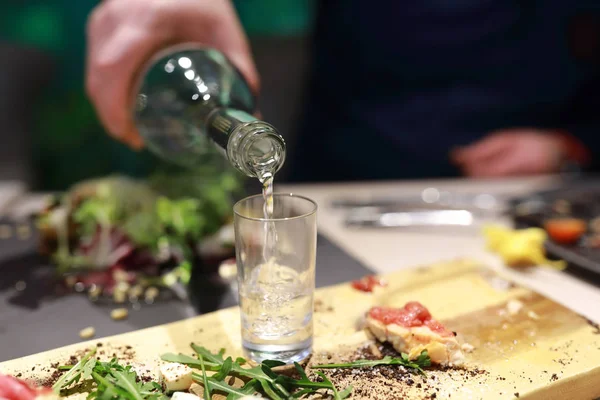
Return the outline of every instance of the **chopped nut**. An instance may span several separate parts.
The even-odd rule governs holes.
[[[119,281],[115,286],[115,290],[123,291],[124,292],[128,292],[130,288],[130,287],[129,283],[123,281]]]
[[[89,288],[88,293],[88,297],[92,300],[94,301],[98,299],[98,298],[102,293],[102,289],[101,287],[96,285],[93,285]]]
[[[113,279],[117,282],[127,282],[129,277],[127,273],[127,272],[124,271],[119,269],[115,269],[113,272]]]
[[[518,314],[523,307],[524,305],[521,301],[515,300],[513,299],[508,302],[506,307],[509,314],[510,315],[514,315]]]
[[[129,289],[129,297],[130,299],[134,298],[138,298],[143,295],[144,290],[142,286],[140,285],[135,285]]]
[[[29,239],[31,236],[31,227],[27,224],[23,224],[18,226],[17,227],[17,235],[19,239],[24,240]]]
[[[122,320],[127,318],[128,316],[128,310],[125,308],[118,308],[113,310],[112,310],[110,315],[113,320]]]
[[[370,343],[369,346],[369,348],[372,354],[377,358],[381,358],[383,357],[382,354],[379,349],[375,344],[376,343]]]
[[[533,311],[528,311],[527,316],[528,314],[528,317],[534,320],[539,320],[540,318],[540,316],[536,313]]]
[[[93,327],[86,327],[80,331],[79,336],[83,339],[90,339],[95,336],[95,328]]]
[[[124,303],[126,300],[127,295],[126,291],[118,290],[116,287],[113,293],[113,299],[115,303]]]
[[[474,350],[475,349],[474,346],[468,343],[463,343],[461,347],[461,350],[467,353],[472,353]]]
[[[67,286],[67,287],[71,288],[77,283],[77,279],[76,276],[72,275],[66,277],[65,282]]]
[[[6,224],[2,224],[1,226],[0,224],[0,239],[7,239],[11,237],[12,235],[12,228],[10,225]]]
[[[145,299],[147,302],[151,302],[155,300],[155,299],[159,294],[159,290],[155,287],[150,287],[146,290],[145,295]]]

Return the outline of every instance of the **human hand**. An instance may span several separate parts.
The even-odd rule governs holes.
[[[493,177],[527,175],[550,173],[558,172],[563,164],[567,157],[563,139],[554,132],[535,129],[525,128],[521,129],[511,129],[494,132],[481,140],[465,147],[456,150],[451,153],[451,160],[460,167],[467,176],[476,177]]]
[[[105,0],[94,9],[89,19],[87,29],[87,42],[86,89],[100,119],[111,135],[135,148],[141,148],[144,144],[134,125],[131,114],[132,100],[131,93],[136,75],[153,53],[165,46],[187,42],[196,42],[218,49],[223,52],[242,73],[253,90],[259,92],[259,79],[251,55],[246,37],[229,0]]]

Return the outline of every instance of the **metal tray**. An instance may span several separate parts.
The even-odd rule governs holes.
[[[546,219],[563,215],[583,219],[589,222],[593,219],[600,217],[600,179],[573,182],[557,189],[537,193],[520,199],[516,199],[511,202],[510,213],[517,228],[541,227]],[[546,244],[546,249],[551,256],[563,259],[573,265],[600,275],[600,247],[596,248],[585,246],[582,241],[572,245],[566,245],[555,242],[549,239]]]

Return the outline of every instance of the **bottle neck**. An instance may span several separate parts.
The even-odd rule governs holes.
[[[207,119],[206,130],[208,135],[225,153],[230,162],[239,170],[247,176],[260,178],[267,174],[274,175],[282,166],[285,160],[285,141],[273,126],[265,122],[258,120],[251,115],[244,111],[228,108],[220,108],[213,111]]]

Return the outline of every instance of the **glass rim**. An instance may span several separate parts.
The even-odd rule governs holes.
[[[238,211],[239,206],[240,208],[241,203],[255,198],[261,198],[264,196],[261,194],[257,194],[246,197],[238,201],[234,204],[233,209],[235,216],[247,220],[259,222],[278,221],[284,221],[300,219],[308,217],[315,214],[318,210],[318,206],[316,202],[308,197],[291,193],[280,192],[278,193],[273,193],[273,197],[298,198],[306,201],[312,204],[312,209],[309,211],[296,216],[291,217],[277,218],[251,217],[243,215]]]

